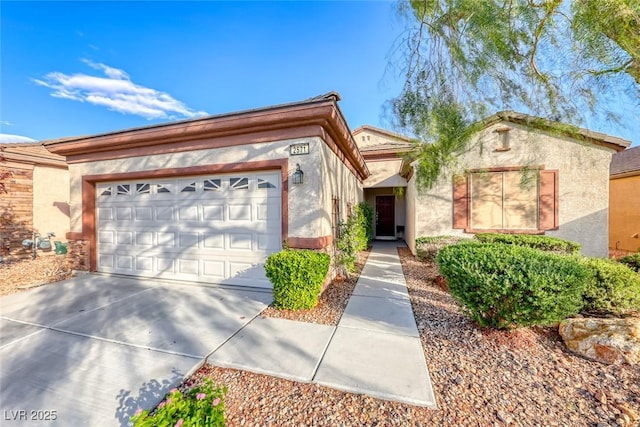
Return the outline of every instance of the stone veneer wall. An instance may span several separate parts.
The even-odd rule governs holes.
[[[14,167],[6,167],[0,168],[0,172],[10,171],[11,175],[4,180],[6,194],[0,194],[0,255],[9,259],[27,259],[31,255],[31,250],[22,246],[23,239],[32,239],[33,225],[33,166],[28,166],[24,168]]]
[[[90,263],[89,260],[89,241],[85,240],[68,240],[68,252],[66,257],[66,261],[69,268],[73,270],[88,271]]]

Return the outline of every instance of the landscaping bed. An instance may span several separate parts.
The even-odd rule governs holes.
[[[452,297],[438,286],[438,270],[436,264],[417,261],[406,248],[398,248],[439,409],[432,410],[339,391],[313,384],[300,383],[257,374],[205,365],[190,381],[204,375],[229,388],[225,402],[228,425],[412,425],[419,426],[442,425],[462,426],[493,425],[535,426],[634,426],[639,422],[630,420],[640,413],[640,368],[627,365],[606,365],[581,358],[568,352],[555,328],[531,328],[508,331],[478,328],[460,312]],[[302,315],[294,320],[312,321]]]
[[[71,277],[71,271],[66,265],[64,256],[52,255],[47,255],[43,256],[39,256],[33,259],[6,262],[0,263],[0,296],[12,294],[30,288],[66,279]]]
[[[351,295],[369,254],[369,251],[362,251],[357,254],[356,271],[347,278],[343,277],[339,277],[329,283],[324,291],[320,296],[317,306],[311,309],[305,310],[279,310],[270,305],[260,314],[265,317],[282,318],[298,321],[336,326],[339,321]]]

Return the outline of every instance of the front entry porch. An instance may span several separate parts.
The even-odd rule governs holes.
[[[405,221],[406,213],[404,191],[398,191],[398,187],[383,187],[381,188],[364,188],[364,195],[365,201],[374,209],[374,222],[373,227],[374,239],[381,240],[404,240]],[[405,187],[399,187],[403,190]]]

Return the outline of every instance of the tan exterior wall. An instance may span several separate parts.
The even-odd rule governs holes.
[[[402,158],[396,159],[374,160],[369,160],[366,162],[370,172],[371,176],[364,181],[363,185],[365,188],[396,187],[406,187],[406,180],[399,175],[402,162]]]
[[[452,225],[452,175],[470,169],[478,169],[494,167],[527,166],[531,167],[544,165],[546,169],[559,170],[559,216],[560,226],[558,230],[547,231],[546,235],[575,241],[581,243],[583,253],[590,256],[606,257],[608,253],[608,205],[609,167],[613,150],[598,146],[579,142],[569,138],[551,135],[540,131],[531,131],[520,125],[509,123],[499,123],[485,129],[476,136],[467,150],[459,156],[456,170],[447,171],[431,190],[418,194],[415,207],[415,230],[412,237],[443,235],[462,235],[464,230],[453,230]],[[501,137],[495,130],[506,126],[511,128],[509,135],[510,151],[496,151],[502,144]]]
[[[331,235],[331,192],[346,194],[340,196],[342,200],[358,199],[359,183],[353,175],[320,138],[304,138],[222,148],[143,156],[74,164],[69,165],[71,180],[71,231],[82,232],[82,175],[118,173],[215,164],[241,163],[265,160],[288,159],[288,171],[289,177],[296,169],[296,164],[300,164],[301,169],[304,173],[304,184],[295,186],[289,180],[288,193],[288,237],[315,238]],[[305,155],[290,156],[289,151],[290,144],[309,142],[309,154]],[[317,204],[312,201],[322,201]]]
[[[363,130],[353,137],[357,145],[361,149],[366,148],[390,142],[407,142],[401,139],[369,130]]]
[[[69,171],[66,169],[36,165],[34,168],[33,175],[33,227],[44,237],[48,232],[52,232],[56,234],[51,240],[66,241],[65,235],[70,230],[69,207]]]
[[[320,187],[322,194],[322,204],[325,213],[322,217],[322,232],[326,237],[333,234],[331,217],[333,196],[340,198],[340,216],[342,221],[346,220],[350,207],[352,208],[358,203],[363,201],[363,193],[362,186],[358,179],[337,157],[329,148],[326,144],[322,144],[320,168],[313,168],[320,173],[322,182]],[[307,199],[306,202],[308,205],[311,199]],[[302,196],[303,199],[308,196]]]
[[[610,181],[609,222],[609,249],[635,252],[640,250],[640,172],[638,175],[612,179]]]

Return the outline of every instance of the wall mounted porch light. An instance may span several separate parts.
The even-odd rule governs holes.
[[[292,183],[295,185],[299,184],[303,184],[303,179],[304,173],[301,169],[299,164],[296,164],[296,169],[294,173],[292,175]]]

